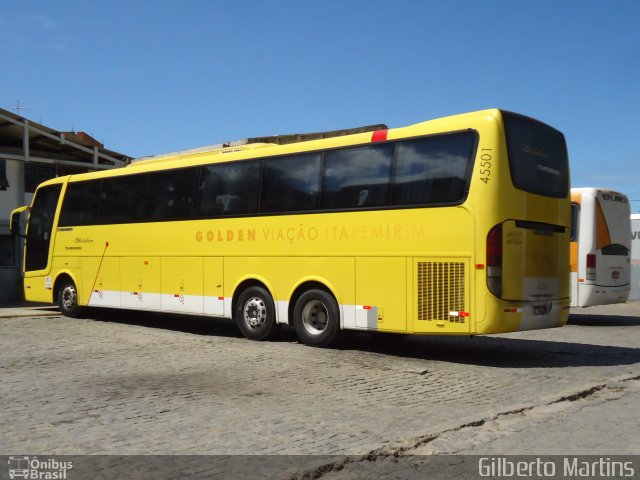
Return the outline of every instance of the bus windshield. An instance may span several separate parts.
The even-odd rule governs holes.
[[[548,125],[521,115],[508,112],[502,112],[504,120],[509,162],[513,184],[517,188],[530,193],[557,198],[563,198],[568,194],[569,184],[569,170],[567,150],[564,135]]]
[[[54,219],[61,190],[61,184],[40,187],[35,196],[29,219],[29,225],[27,230],[26,243],[27,248],[25,262],[25,271],[43,270],[47,267],[49,255],[49,249],[54,223]]]

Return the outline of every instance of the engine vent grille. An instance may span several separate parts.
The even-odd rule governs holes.
[[[449,312],[461,312],[466,311],[465,298],[465,262],[417,262],[417,304],[418,320],[428,321],[437,320],[460,323],[465,321],[465,317],[457,316],[451,316]]]

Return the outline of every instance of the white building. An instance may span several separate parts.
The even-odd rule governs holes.
[[[11,211],[17,207],[30,204],[36,187],[41,182],[51,178],[70,174],[124,166],[131,161],[130,157],[106,149],[97,141],[83,132],[59,132],[0,108],[0,303],[18,300],[22,295],[21,263],[22,259],[22,239],[10,236],[9,223]]]

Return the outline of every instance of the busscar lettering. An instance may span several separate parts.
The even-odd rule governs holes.
[[[559,176],[560,175],[560,171],[547,166],[538,164],[537,167],[538,170],[555,175]]]

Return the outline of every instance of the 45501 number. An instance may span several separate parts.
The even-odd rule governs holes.
[[[481,149],[481,153],[479,167],[480,180],[486,184],[490,181],[492,163],[493,157],[492,149],[485,148]]]

